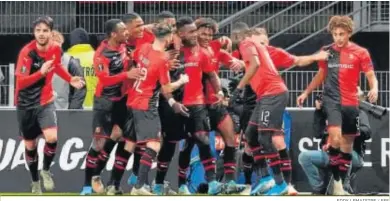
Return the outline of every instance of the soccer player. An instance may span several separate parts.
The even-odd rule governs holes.
[[[235,183],[236,168],[235,170],[236,162],[235,133],[234,124],[232,118],[224,105],[220,104],[215,105],[214,103],[218,101],[217,96],[211,83],[206,79],[204,79],[205,92],[205,99],[208,109],[210,120],[211,129],[220,132],[223,138],[225,145],[223,158],[224,164],[224,173],[226,185],[224,191],[229,194],[232,193],[237,193],[243,190],[246,187]],[[198,20],[197,26],[198,30],[198,41],[200,45],[205,52],[206,56],[208,56],[215,71],[219,72],[219,62],[230,68],[237,68],[236,66],[244,65],[225,51],[221,50],[221,47],[214,43],[217,48],[212,48],[210,43],[211,43],[214,35],[217,31],[217,23],[212,18],[203,18]]]
[[[152,34],[152,29],[155,24],[145,25],[141,17],[136,13],[132,12],[132,13],[127,14],[123,17],[123,21],[125,22],[128,29],[130,33],[127,42],[127,47],[130,52],[134,51],[136,47],[139,47],[144,44],[150,44],[154,42],[155,37],[153,33]],[[141,155],[145,148],[145,143],[138,143],[136,148],[135,148],[133,164],[132,173],[128,179],[127,183],[131,186],[133,186],[136,184]],[[176,20],[174,14],[168,11],[162,11],[157,17],[157,23],[164,23],[171,26],[173,33],[175,30],[176,24]],[[177,37],[175,33],[173,40],[176,41],[166,49],[174,49],[173,45],[177,44]],[[170,59],[170,67],[176,66],[177,62],[173,59]],[[142,32],[142,35],[137,33]],[[173,53],[173,51],[169,51]],[[160,98],[160,100],[164,98]]]
[[[257,102],[245,132],[246,139],[253,156],[254,164],[259,167],[267,165],[260,164],[262,158],[267,158],[269,161],[269,165],[272,169],[276,185],[265,194],[270,195],[278,195],[286,193],[288,188],[287,184],[284,179],[280,169],[280,158],[275,147],[272,142],[272,137],[282,132],[283,113],[288,101],[288,96],[287,89],[272,61],[266,47],[253,40],[251,36],[251,30],[247,26],[238,27],[237,25],[234,29],[235,35],[234,40],[238,41],[239,50],[243,60],[246,64],[245,74],[232,95],[231,104],[241,97],[244,88],[249,82],[257,97]],[[273,178],[265,176],[260,179],[259,183],[269,183]]]
[[[176,131],[181,131],[185,128],[184,132],[178,132],[167,134],[163,140],[170,141],[178,141],[186,137],[189,145],[186,151],[190,151],[196,142],[200,151],[200,157],[206,173],[206,179],[209,183],[209,189],[208,193],[212,195],[222,192],[222,185],[216,181],[215,168],[215,158],[212,157],[208,137],[209,127],[207,110],[205,106],[205,100],[203,92],[202,75],[205,74],[212,84],[218,96],[218,103],[223,97],[219,95],[221,90],[217,75],[214,70],[208,58],[198,45],[197,40],[197,29],[195,24],[191,18],[187,17],[182,17],[177,22],[177,34],[181,39],[183,47],[181,49],[179,59],[183,67],[183,72],[191,78],[188,83],[183,87],[182,100],[175,100],[171,94],[164,94],[175,113],[183,115],[182,119],[173,125]],[[181,151],[179,158],[179,193],[184,194],[190,194],[186,183],[186,172],[188,168],[190,160],[190,155]],[[187,133],[191,134],[190,138]]]
[[[316,61],[323,60],[328,57],[328,52],[324,51],[320,51],[316,54],[305,56],[296,56],[292,55],[280,48],[277,48],[269,45],[268,35],[264,28],[253,28],[251,34],[253,39],[260,44],[265,45],[273,63],[278,70],[294,66],[304,67]],[[281,170],[285,179],[288,184],[291,184],[291,160],[288,153],[284,139],[284,135],[274,135],[272,140],[281,158]],[[248,123],[251,114],[256,104],[256,95],[251,88],[249,84],[245,87],[244,106],[244,110],[241,123],[244,131]],[[243,154],[244,172],[247,184],[251,184],[252,166],[253,158],[250,156],[248,146]],[[261,194],[263,193],[268,189],[258,184],[251,193],[254,194]],[[268,175],[265,164],[266,164],[265,159],[259,159],[263,161],[259,162],[265,167],[258,167],[264,176]],[[289,185],[288,192],[289,195],[295,195],[297,192],[292,185]]]
[[[92,177],[92,187],[95,192],[100,193],[104,193],[104,187],[100,177],[100,173],[106,165],[109,155],[121,137],[120,129],[123,131],[126,115],[126,98],[125,94],[127,86],[126,80],[133,79],[137,79],[145,74],[138,69],[133,68],[129,70],[131,63],[127,55],[125,44],[127,38],[128,32],[124,23],[118,19],[110,19],[105,24],[106,39],[102,41],[94,56],[94,67],[98,81],[97,87],[95,93],[93,112],[93,125],[94,139],[91,147],[88,153],[87,160],[86,180]],[[116,152],[116,158],[115,162],[123,156],[122,149],[118,148]],[[119,193],[117,189],[111,187],[107,189],[107,194],[115,193]],[[104,141],[99,140],[100,137],[104,137]],[[116,174],[113,170],[112,174]]]
[[[50,166],[55,156],[57,144],[57,121],[52,84],[52,78],[55,73],[74,87],[78,89],[82,88],[85,84],[80,77],[72,77],[61,65],[61,47],[56,43],[51,40],[54,23],[51,17],[45,16],[37,18],[33,23],[34,37],[35,39],[23,47],[18,56],[17,67],[15,75],[16,77],[16,94],[15,103],[17,110],[17,117],[20,131],[25,143],[25,154],[26,160],[32,179],[32,193],[37,194],[42,193],[38,172],[37,139],[42,133],[46,142],[44,148],[43,170],[39,171],[42,178],[44,187],[48,191],[52,191],[55,187],[50,169]]]
[[[334,43],[323,48],[328,50],[330,53],[328,60],[318,62],[319,70],[307,88],[297,99],[297,103],[300,107],[303,102],[311,92],[321,84],[324,83],[323,98],[323,106],[327,115],[330,145],[328,149],[328,153],[330,160],[330,166],[334,179],[334,186],[333,195],[345,195],[343,188],[342,183],[348,173],[348,168],[351,164],[352,157],[353,143],[355,136],[359,135],[359,115],[357,91],[360,75],[360,71],[364,72],[369,83],[370,89],[368,96],[370,102],[376,102],[378,95],[378,82],[373,69],[373,65],[368,50],[350,41],[350,38],[353,32],[353,22],[351,18],[347,16],[333,16],[330,20],[328,26],[328,30],[332,35]]]
[[[160,149],[160,138],[159,134],[161,130],[160,118],[158,114],[158,107],[160,88],[163,93],[170,93],[179,88],[188,81],[188,76],[184,75],[177,81],[171,84],[169,74],[169,58],[165,50],[172,42],[173,38],[173,30],[169,25],[163,24],[158,24],[153,30],[155,37],[153,44],[145,44],[135,50],[134,54],[134,58],[138,66],[145,75],[139,79],[134,83],[133,88],[129,88],[127,105],[129,114],[125,134],[131,138],[126,143],[125,150],[130,154],[134,149],[137,143],[145,143],[146,147],[140,160],[137,182],[131,192],[132,195],[154,195],[144,186],[153,161],[156,157]],[[127,164],[123,164],[124,169]]]

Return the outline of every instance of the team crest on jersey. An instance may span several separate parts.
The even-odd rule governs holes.
[[[98,69],[100,70],[98,71],[103,71],[103,64],[99,64]]]
[[[21,70],[21,74],[22,72],[24,74],[26,71],[26,66],[22,66]]]
[[[353,60],[354,58],[353,54],[349,54],[349,59]]]

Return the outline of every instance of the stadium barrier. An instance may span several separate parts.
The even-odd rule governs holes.
[[[92,118],[91,111],[58,111],[59,137],[59,143],[55,160],[52,165],[52,170],[56,184],[55,192],[78,192],[81,188],[83,184],[86,153],[91,141],[91,126]],[[16,112],[13,110],[2,110],[0,113],[0,119],[2,132],[0,138],[0,177],[4,182],[0,183],[0,192],[29,192],[31,180],[25,162],[23,142],[17,133],[19,132],[16,118]],[[389,121],[389,115],[387,115],[380,120],[370,117],[373,139],[367,142],[367,147],[365,159],[365,167],[357,173],[357,187],[359,192],[389,192],[389,162],[390,158]],[[319,140],[313,138],[313,132],[312,128],[313,114],[313,110],[298,110],[294,109],[289,111],[292,119],[291,138],[291,153],[293,164],[293,182],[299,191],[310,191],[307,180],[297,160],[299,153],[306,150],[318,149]],[[173,188],[177,188],[177,176],[178,158],[176,153],[166,178],[171,182]],[[109,177],[108,173],[112,168],[114,158],[112,153],[107,168],[102,175],[104,180],[107,181]],[[127,171],[124,176],[122,187],[127,193],[129,189],[126,182],[131,171]],[[44,140],[40,139],[38,145],[38,149],[42,154]],[[132,156],[126,170],[131,170],[133,161]],[[43,158],[40,154],[39,168],[42,168],[42,162]],[[154,178],[155,172],[151,172],[150,179]],[[153,163],[153,170],[157,163]]]

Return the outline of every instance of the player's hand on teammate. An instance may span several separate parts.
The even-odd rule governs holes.
[[[302,93],[297,99],[296,101],[297,107],[298,105],[301,109],[303,105],[303,103],[306,99],[307,98],[307,94],[306,93]]]
[[[214,106],[221,105],[223,102],[225,98],[225,97],[222,91],[220,91],[220,92],[213,95],[213,96],[217,98],[217,102],[216,100],[212,105]]]
[[[233,58],[235,59],[231,60],[230,65],[230,67],[229,67],[232,71],[236,72],[236,73],[241,71],[245,66],[245,63],[243,61]]]
[[[378,89],[376,88],[374,88],[370,90],[367,95],[368,99],[370,103],[375,103],[377,101],[378,97]]]
[[[174,70],[180,67],[180,61],[176,59],[172,59],[168,61],[169,68],[170,70]]]
[[[130,79],[134,79],[136,80],[141,78],[145,75],[144,72],[142,72],[140,68],[132,68],[128,71],[127,72],[127,78]]]
[[[44,75],[48,74],[50,72],[54,69],[53,65],[53,61],[55,60],[51,60],[44,62],[41,68],[40,69],[41,74]]]
[[[175,113],[180,114],[186,117],[189,117],[190,116],[188,112],[189,111],[188,108],[187,108],[182,104],[178,102],[175,102],[172,106],[173,109]]]
[[[185,84],[189,82],[189,78],[187,74],[181,74],[179,80],[177,81],[179,81],[181,85]]]
[[[315,54],[315,60],[317,61],[321,61],[328,60],[329,55],[329,51],[320,50],[319,52]]]
[[[73,76],[75,77],[72,77],[70,83],[74,88],[79,89],[83,88],[85,86],[85,82],[82,77],[77,76]]]

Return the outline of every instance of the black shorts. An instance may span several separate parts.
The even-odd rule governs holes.
[[[163,139],[168,141],[171,142],[177,142],[181,140],[182,139],[186,138],[187,134],[185,130],[185,117],[179,114],[176,114],[169,104],[165,101],[160,101],[159,107],[158,109],[160,117],[161,122],[162,134]]]
[[[210,122],[207,109],[205,105],[193,105],[189,106],[185,106],[189,109],[189,114],[191,115],[187,118],[185,118],[185,124],[186,132],[192,134],[190,135],[197,133],[206,133],[208,134],[210,130]]]
[[[116,125],[120,127],[123,132],[124,127],[126,120],[127,114],[127,110],[126,103],[127,97],[123,97],[120,101],[111,101],[104,97],[95,97],[94,103],[93,114],[93,121],[92,125],[93,133],[97,135],[110,136],[112,132],[114,125]]]
[[[208,108],[208,112],[210,121],[210,124],[211,130],[216,131],[218,130],[218,125],[225,119],[227,115],[230,115],[225,106],[221,105],[213,106],[208,105],[207,108]]]
[[[283,115],[288,102],[288,93],[284,93],[276,95],[262,97],[259,101],[258,99],[257,103],[255,109],[254,109],[247,126],[245,132],[246,140],[251,141],[258,139],[258,131],[270,131],[274,134],[283,134],[282,130],[283,120]]]
[[[341,127],[343,136],[344,135],[359,135],[359,111],[358,106],[343,106],[339,103],[337,103],[325,97],[324,96],[323,104],[327,117],[328,122],[328,126],[337,126]]]
[[[134,126],[136,137],[136,142],[138,143],[142,143],[154,140],[155,141],[160,141],[160,135],[161,129],[160,118],[157,111],[132,109],[131,111],[133,115],[132,117],[134,122]],[[134,137],[129,137],[132,138]]]
[[[56,110],[54,105],[55,104],[51,103],[44,106],[40,106],[36,108],[23,110],[24,109],[17,109],[17,118],[19,126],[20,133],[23,138],[27,140],[33,140],[43,133],[42,130],[49,128],[57,127],[57,121]]]

